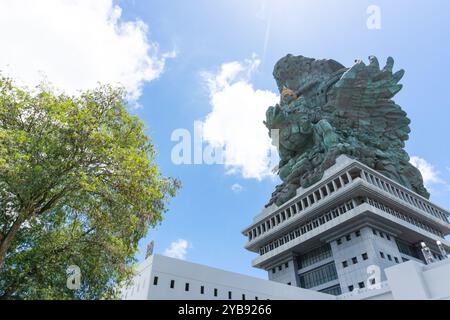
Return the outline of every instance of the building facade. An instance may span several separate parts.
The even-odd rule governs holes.
[[[432,203],[428,200],[359,162],[343,155],[337,158],[335,165],[326,170],[321,181],[306,189],[299,188],[295,197],[279,207],[273,205],[263,210],[242,233],[249,239],[245,248],[260,255],[251,262],[253,266],[267,271],[269,280],[333,295],[339,295],[379,285],[387,280],[386,269],[406,261],[426,262],[421,250],[421,242],[430,249],[431,261],[438,261],[446,258],[437,245],[438,240],[446,250],[450,248],[450,244],[444,237],[450,233],[449,212]]]
[[[122,289],[121,298],[125,300],[265,300],[275,300],[279,299],[290,300],[368,300],[417,299],[450,300],[450,259],[435,262],[431,264],[425,265],[414,260],[394,265],[385,269],[386,280],[372,287],[358,288],[338,296],[292,286],[277,282],[265,280],[189,262],[153,254],[137,267],[134,279]]]
[[[248,276],[194,263],[159,255],[151,255],[137,267],[135,276],[131,283],[124,287],[121,295],[124,300],[242,300],[294,300],[298,299],[305,300],[333,300],[334,296],[296,287],[289,287],[284,284]]]
[[[122,289],[122,299],[129,300],[141,299],[162,300],[265,300],[269,299],[306,300],[445,299],[450,299],[450,262],[446,253],[450,244],[444,237],[450,233],[449,212],[357,161],[341,155],[334,165],[325,172],[321,181],[306,189],[299,189],[296,196],[280,207],[272,206],[264,209],[242,233],[249,239],[245,248],[260,255],[251,262],[253,266],[267,271],[269,280],[265,280],[159,255],[151,255],[137,267],[134,279]]]

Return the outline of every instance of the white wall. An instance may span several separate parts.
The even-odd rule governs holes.
[[[346,300],[437,299],[445,299],[450,300],[450,259],[443,260],[429,265],[424,265],[415,261],[408,261],[385,269],[387,279],[379,289],[371,289],[367,288],[344,294],[338,297],[330,295],[266,280],[226,271],[159,255],[154,255],[147,259],[137,267],[137,273],[131,286],[123,290],[122,298],[128,300],[150,299],[155,300],[173,300],[177,299],[194,300],[201,300],[228,299],[228,291],[232,291],[232,300],[242,300],[242,293],[246,295],[246,300],[254,300],[256,296],[260,300],[268,299],[275,300],[279,299],[292,300]],[[154,276],[158,276],[158,284],[153,286]],[[175,287],[170,289],[170,280],[175,280]],[[199,292],[202,285],[205,289],[204,295]],[[189,291],[185,291],[185,283],[189,283]],[[214,288],[217,288],[218,296],[214,296]]]
[[[226,271],[159,255],[153,255],[141,264],[132,286],[123,291],[122,299],[144,299],[167,300],[176,299],[199,300],[221,299],[228,300],[228,292],[232,291],[232,300],[241,300],[244,293],[246,300],[255,300],[255,296],[260,300],[269,299],[274,300],[278,299],[313,300],[335,300],[334,296],[266,280]],[[171,290],[170,285],[171,280],[175,280],[175,286]],[[158,277],[158,285],[153,285],[154,277]],[[189,291],[185,291],[185,284],[189,282]],[[200,293],[200,286],[204,286],[204,294]],[[214,289],[217,289],[218,296],[214,296]]]
[[[291,257],[289,260],[282,263],[278,263],[272,268],[268,270],[268,277],[270,281],[272,281],[285,284],[289,284],[289,283],[294,286],[296,286],[297,282],[296,273],[297,275],[297,269],[295,265],[295,261]],[[275,269],[275,273],[273,273],[273,269]],[[287,264],[287,269],[286,266],[286,262]],[[280,269],[281,266],[281,271]]]
[[[151,256],[136,267],[136,274],[131,283],[126,288],[122,289],[122,300],[145,300],[149,299],[149,287],[152,283],[152,276],[153,256]]]
[[[367,289],[357,292],[344,294],[338,297],[339,300],[377,300],[381,299],[388,300],[426,300],[430,299],[437,300],[450,300],[450,259],[446,259],[429,265],[425,265],[412,260],[385,269],[387,281],[383,282],[381,288],[377,289]]]
[[[386,273],[394,299],[443,299],[450,300],[450,260],[446,259],[426,266],[414,261],[409,261],[394,267],[386,269]]]

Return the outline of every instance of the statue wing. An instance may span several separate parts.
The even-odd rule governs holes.
[[[408,139],[410,121],[403,110],[390,99],[401,90],[402,86],[399,82],[404,74],[403,70],[392,73],[394,62],[393,58],[389,57],[384,68],[380,69],[376,56],[369,57],[370,63],[367,65],[359,61],[346,71],[329,90],[327,95],[328,101],[325,107],[325,113],[332,114],[331,118],[341,122],[340,126],[344,125],[348,128],[355,128],[355,132],[364,133],[370,145],[376,145],[382,149],[395,145],[400,147],[404,147],[404,141]],[[333,124],[339,128],[339,123]]]

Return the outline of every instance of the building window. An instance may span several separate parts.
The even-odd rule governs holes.
[[[385,256],[383,252],[382,252],[380,252],[381,259],[382,257],[384,260]]]
[[[397,246],[400,252],[404,254],[415,258],[420,259],[419,256],[417,248],[403,241],[398,240],[396,241],[397,245]]]
[[[381,232],[379,232],[380,237],[384,238],[384,234]]]
[[[218,295],[218,289],[216,288],[214,288],[214,296],[217,297]]]
[[[285,268],[288,268],[289,266],[288,262],[285,263]]]
[[[342,240],[341,239],[337,239],[336,243],[337,241],[337,245],[341,245],[342,244]]]
[[[394,257],[394,261],[397,263],[399,263],[399,259],[396,257]]]
[[[363,253],[362,256],[363,260],[367,260],[368,258],[368,254],[367,253]]]
[[[376,281],[375,279],[370,279],[370,281],[371,285],[375,285]]]
[[[351,240],[351,235],[350,234],[346,236],[346,240],[349,241]]]
[[[342,294],[340,285],[337,285],[335,286],[320,290],[319,292],[325,293],[333,295],[340,295]]]
[[[387,254],[387,257],[389,261],[392,261],[392,258],[390,254]]]
[[[203,294],[204,294],[204,286],[201,286],[200,289],[200,293]]]
[[[357,230],[355,233],[356,237],[360,237],[361,235],[360,230]]]
[[[298,262],[299,268],[304,268],[310,265],[312,265],[325,259],[332,257],[332,253],[330,244],[326,244],[322,246],[312,250],[306,253],[298,258]]]
[[[387,234],[386,235],[387,240],[391,240],[390,236]]]
[[[352,259],[352,263],[355,264],[359,263],[358,262],[357,257],[353,257]]]
[[[377,233],[375,229],[372,229],[373,234],[376,235],[377,235]]]
[[[156,275],[154,278],[153,285],[155,285],[155,287],[158,283],[158,278]]]
[[[278,270],[281,271],[282,269],[282,265],[280,265],[279,267],[278,265]]]
[[[351,292],[353,291],[354,287],[355,286],[351,285],[349,286],[348,287],[348,291]]]
[[[303,207],[306,208],[308,207],[308,202],[306,198],[304,198],[302,199]]]
[[[185,286],[185,291],[189,291],[189,283],[186,283]]]
[[[342,264],[343,268],[346,268],[348,265],[347,261],[343,261]]]
[[[173,280],[171,280],[170,284],[170,288],[173,289],[175,285],[175,281]]]
[[[331,182],[327,185],[329,188],[330,192],[334,192],[335,190],[333,185]]]
[[[272,271],[273,274],[276,273],[276,268],[273,268]]]
[[[358,285],[358,287],[362,289],[362,288],[366,287],[365,286],[364,282],[359,282]]]
[[[336,263],[332,262],[327,264],[310,271],[304,273],[299,275],[300,282],[300,286],[307,289],[318,286],[336,279],[338,278],[335,264]]]
[[[228,299],[231,300],[232,298],[232,292],[230,291],[228,291]]]

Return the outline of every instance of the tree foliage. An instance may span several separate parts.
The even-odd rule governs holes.
[[[154,162],[155,150],[149,138],[145,135],[143,123],[136,117],[127,113],[123,89],[103,86],[95,90],[83,92],[76,97],[57,94],[43,85],[32,91],[15,85],[10,79],[0,78],[0,297],[23,299],[90,299],[111,298],[116,297],[118,286],[130,277],[138,243],[146,234],[148,229],[162,221],[168,199],[174,195],[179,185],[177,180],[163,177]],[[81,289],[69,290],[66,285],[67,277],[66,270],[69,265],[78,265],[81,270]]]

